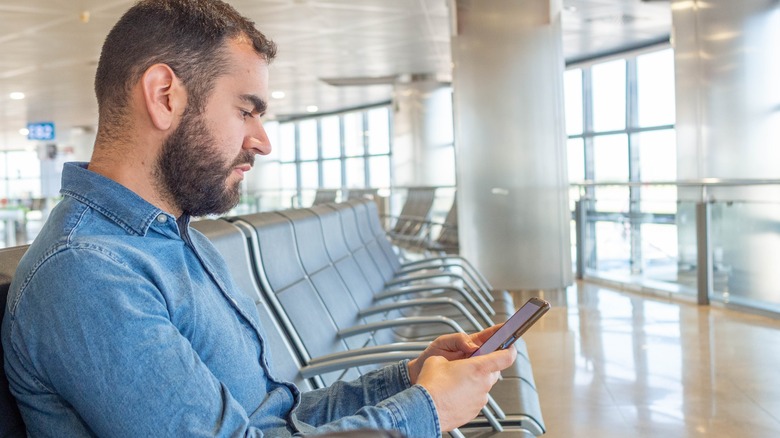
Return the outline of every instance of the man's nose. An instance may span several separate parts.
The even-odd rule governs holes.
[[[255,150],[257,154],[263,155],[267,155],[271,153],[272,147],[269,139],[261,121],[259,119],[253,128],[245,135],[243,147],[246,149],[251,149]]]

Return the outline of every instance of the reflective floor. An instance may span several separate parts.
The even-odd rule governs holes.
[[[735,437],[780,438],[780,321],[716,307],[703,307],[614,291],[597,285],[581,284],[559,293],[543,295],[554,307],[524,337],[527,342],[548,433],[545,438],[574,437]]]

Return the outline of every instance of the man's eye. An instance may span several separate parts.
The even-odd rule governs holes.
[[[252,113],[248,111],[242,110],[241,111],[241,115],[244,119],[253,117]]]

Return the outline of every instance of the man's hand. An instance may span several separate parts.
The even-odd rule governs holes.
[[[432,356],[427,358],[417,379],[417,383],[425,388],[430,394],[433,399],[439,418],[440,425],[443,432],[447,432],[462,425],[476,417],[488,399],[488,393],[500,376],[500,371],[510,366],[516,358],[517,352],[515,347],[472,358],[468,358],[461,360],[450,360],[441,356]]]
[[[469,335],[458,333],[440,336],[429,345],[419,357],[409,362],[408,366],[410,378],[413,384],[420,384],[431,394],[438,413],[442,431],[449,431],[464,424],[474,418],[486,403],[488,393],[500,376],[500,371],[510,366],[515,361],[517,353],[515,348],[499,351],[473,358],[469,356],[502,326],[498,324],[475,334]]]
[[[408,364],[409,375],[412,384],[417,383],[418,376],[427,358],[434,356],[441,356],[449,360],[454,360],[467,358],[483,344],[494,333],[500,328],[502,324],[498,324],[476,333],[469,335],[462,333],[457,333],[444,335],[437,338],[423,351],[418,358],[411,360]]]

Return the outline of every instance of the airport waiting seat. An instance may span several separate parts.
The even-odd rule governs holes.
[[[384,311],[395,311],[395,313],[382,313],[380,317],[394,319],[405,316],[417,317],[424,316],[446,317],[454,320],[463,327],[472,327],[467,331],[477,331],[483,328],[463,304],[449,297],[432,296],[428,298],[406,299],[386,303],[382,300],[377,300],[371,290],[371,286],[359,270],[357,264],[338,237],[338,216],[335,211],[324,207],[314,207],[308,210],[291,210],[280,212],[291,220],[295,231],[296,242],[302,263],[312,277],[328,269],[334,271],[347,287],[362,317],[372,316]],[[430,326],[422,327],[415,324],[405,324],[398,330],[393,330],[393,339],[374,337],[378,344],[414,339],[430,339],[444,333],[440,330],[432,331]],[[515,345],[520,355],[515,367],[504,372],[508,376],[526,379],[531,387],[534,387],[530,363],[524,341]],[[343,289],[343,285],[330,282],[318,285],[314,285],[326,299],[334,300],[334,305],[340,312],[345,307],[336,292]],[[504,321],[514,309],[508,308],[502,311],[495,321],[489,321],[488,325]],[[370,258],[367,254],[358,257],[365,261]],[[317,213],[318,222],[310,213]],[[420,334],[421,329],[429,328]],[[305,265],[314,265],[308,269]]]
[[[383,296],[408,290],[413,291],[421,284],[425,285],[435,284],[460,295],[488,325],[492,324],[491,317],[496,315],[497,310],[511,314],[513,304],[510,297],[505,294],[501,295],[502,305],[497,309],[492,303],[495,299],[490,289],[469,272],[455,272],[446,266],[433,267],[420,265],[402,270],[398,257],[390,246],[386,232],[382,231],[379,237],[372,231],[364,207],[373,204],[368,201],[349,201],[341,204],[328,204],[333,208],[339,211],[345,239],[351,251],[357,251],[363,246],[382,279],[383,288],[394,288],[380,294]]]
[[[418,249],[425,254],[432,254],[439,255],[459,253],[459,245],[457,207],[457,199],[455,198],[445,218],[444,222],[440,223],[430,222],[425,223],[422,235],[417,245]]]
[[[347,195],[347,199],[375,199],[378,195],[378,189],[364,188],[361,189],[353,188],[348,190]]]
[[[403,347],[404,351],[395,351],[397,347],[366,349],[355,355],[334,354],[311,361],[308,365],[301,367],[296,360],[287,360],[282,366],[287,370],[281,370],[281,375],[297,383],[302,379],[314,378],[315,388],[332,383],[333,376],[340,378],[354,378],[348,370],[371,366],[366,370],[375,368],[379,364],[395,362],[401,359],[415,357],[426,344],[409,345]],[[278,359],[292,354],[290,344],[285,338],[291,339],[293,344],[305,349],[298,352],[303,354],[304,361],[308,354],[304,347],[313,343],[306,342],[307,332],[299,329],[310,327],[322,331],[328,332],[327,310],[320,308],[310,298],[304,301],[296,301],[296,310],[309,313],[308,320],[295,320],[296,325],[282,327],[280,321],[290,322],[287,313],[282,315],[262,311],[267,308],[254,282],[235,279],[240,288],[257,302],[261,313],[261,319],[269,335],[266,340],[274,352],[272,356],[274,372],[280,373]],[[249,257],[244,261],[240,260],[246,241],[242,242],[245,238],[237,232],[236,226],[225,221],[215,220],[194,222],[192,226],[212,241],[231,267],[231,275],[245,276]],[[264,225],[278,225],[280,216],[274,213],[256,214],[253,222]],[[471,428],[478,428],[481,434],[499,424],[488,410],[487,416],[481,423],[477,423]],[[504,432],[495,436],[525,437],[525,430]],[[273,346],[281,340],[285,345],[280,349]],[[274,245],[269,245],[271,253],[276,253],[273,249],[282,249]],[[277,243],[286,243],[287,248],[295,248],[289,242],[277,241]],[[281,262],[290,262],[289,258],[281,256]],[[454,436],[464,436],[456,431]],[[303,391],[312,388],[303,386]],[[283,227],[274,231],[285,231]],[[284,332],[283,336],[278,336],[279,332]],[[272,297],[264,296],[276,302]],[[290,379],[293,375],[297,380]],[[245,226],[245,230],[252,231]]]
[[[436,189],[429,187],[414,187],[408,189],[407,196],[400,213],[398,217],[389,217],[388,234],[398,245],[412,245],[419,240],[425,224],[429,219],[435,198]]]
[[[415,272],[431,270],[458,269],[467,278],[467,282],[484,293],[490,301],[498,300],[507,302],[511,302],[511,298],[506,291],[495,289],[489,282],[468,260],[461,256],[452,254],[420,258],[422,259],[401,261],[392,246],[385,230],[381,225],[379,214],[376,204],[369,201],[358,202],[354,201],[349,201],[355,208],[356,212],[362,212],[366,215],[358,215],[357,220],[361,222],[368,219],[368,225],[359,229],[363,230],[367,228],[373,231],[377,243],[384,253],[396,277],[399,277],[399,282],[404,281],[404,277]]]
[[[26,430],[16,402],[10,392],[4,369],[4,360],[2,343],[0,344],[0,438],[13,438],[26,436]],[[1,322],[5,312],[7,297],[11,281],[17,266],[28,246],[21,246],[9,248],[0,249],[0,322]]]
[[[284,212],[271,212],[232,218],[235,222],[246,229],[248,234],[255,237],[255,267],[268,298],[281,316],[292,336],[299,340],[294,344],[302,346],[300,353],[309,366],[317,366],[321,360],[371,360],[392,352],[391,359],[416,356],[423,344],[390,342],[378,335],[379,329],[399,325],[394,316],[381,326],[364,323],[359,307],[347,290],[341,275],[322,254],[322,234],[317,233],[314,218],[310,213],[300,210],[288,210]],[[516,370],[510,370],[494,390],[499,398],[511,408],[504,409],[508,423],[534,431],[538,435],[544,431],[530,367],[524,343],[515,344],[521,348]],[[361,362],[362,366],[346,374],[325,376],[328,384],[337,379],[357,377],[352,372],[359,373],[375,368],[365,366],[369,362]],[[307,240],[314,240],[320,248],[320,256],[296,253]],[[324,234],[331,236],[339,234],[337,228]],[[439,315],[433,315],[435,323],[444,319]],[[309,226],[301,226],[300,221],[307,222]],[[296,240],[296,229],[302,239]],[[368,259],[365,255],[354,258]],[[489,416],[482,421],[489,422]]]
[[[312,205],[316,205],[335,202],[338,196],[339,189],[317,189],[314,200]]]

